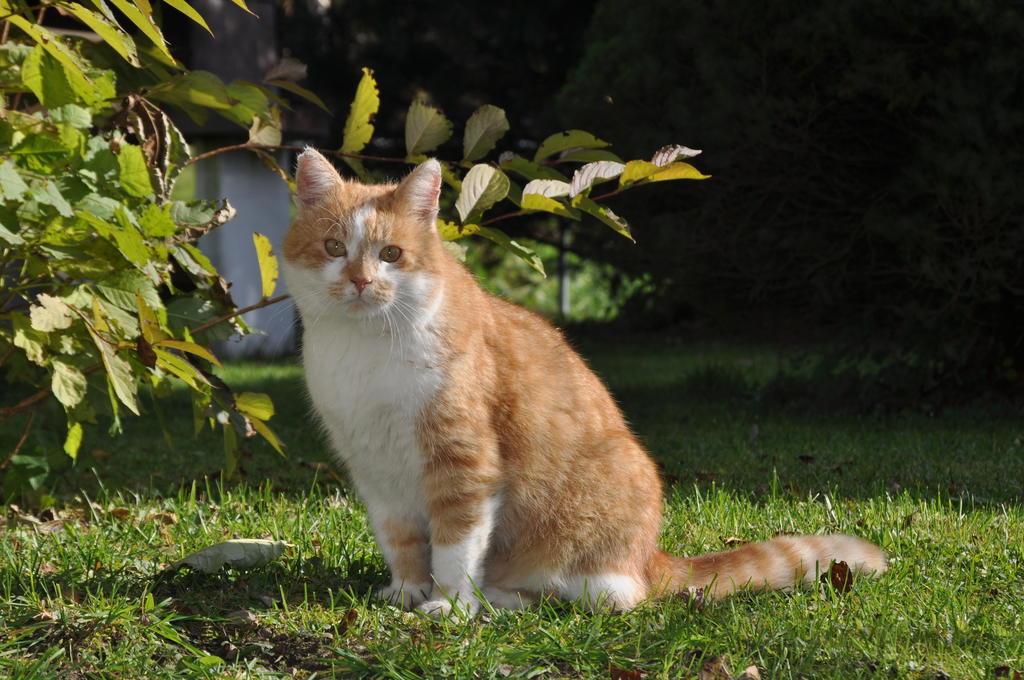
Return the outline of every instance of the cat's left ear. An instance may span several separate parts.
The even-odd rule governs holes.
[[[333,189],[344,182],[332,164],[321,154],[311,147],[307,147],[297,158],[297,166],[295,175],[296,195],[300,211],[308,210],[320,204]]]
[[[422,223],[434,225],[439,207],[439,200],[442,177],[441,167],[437,160],[429,159],[419,165],[401,182],[396,190],[396,197],[398,202],[403,205],[407,213]]]

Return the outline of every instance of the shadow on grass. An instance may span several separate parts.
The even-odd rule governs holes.
[[[764,495],[773,483],[799,496],[820,491],[853,498],[876,497],[903,491],[926,497],[966,498],[979,504],[1013,502],[1024,498],[1024,432],[1017,414],[1005,406],[974,407],[937,414],[908,411],[897,413],[865,413],[861,405],[844,406],[829,395],[818,377],[779,376],[784,362],[778,350],[730,345],[689,345],[657,339],[613,341],[589,337],[575,343],[614,393],[635,432],[663,468],[666,481],[684,488],[713,485],[743,494]],[[60,474],[58,491],[97,493],[100,486],[148,494],[170,494],[183,485],[219,477],[224,461],[220,435],[209,431],[193,437],[191,407],[184,392],[163,401],[160,410],[174,448],[168,447],[151,418],[126,420],[124,437],[87,442],[79,464]],[[300,368],[293,359],[269,364],[243,363],[227,366],[224,377],[235,390],[270,393],[277,411],[270,424],[288,447],[283,459],[260,439],[244,441],[239,479],[252,485],[270,481],[275,491],[305,493],[316,479],[340,474],[330,466],[331,456],[308,402]]]

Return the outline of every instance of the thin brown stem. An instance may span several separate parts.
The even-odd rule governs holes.
[[[282,150],[291,151],[302,151],[308,147],[292,145],[267,145],[246,143],[217,148],[201,154],[186,161],[185,166],[189,165],[223,153],[237,150],[270,151]],[[374,156],[362,154],[350,153],[334,150],[320,150],[323,154],[371,161],[397,163],[408,163],[404,158]]]
[[[29,418],[19,440],[13,449],[3,462],[0,465],[0,471],[6,468],[11,461],[20,451],[27,439],[29,433],[34,422],[36,413],[34,409],[29,412]]]
[[[224,322],[251,311],[275,304],[291,297],[286,294],[272,298],[265,298],[259,302],[241,309],[239,309],[190,329],[189,332],[193,335]]]
[[[521,216],[527,214],[525,210],[518,210],[493,217],[480,222],[478,226],[485,226],[508,219]]]

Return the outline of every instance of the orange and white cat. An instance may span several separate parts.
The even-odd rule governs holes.
[[[887,566],[881,549],[863,540],[843,535],[783,537],[725,552],[686,558],[672,556],[656,548],[662,513],[662,486],[654,463],[635,438],[606,388],[554,328],[536,315],[483,292],[469,272],[444,249],[435,226],[441,182],[440,164],[428,159],[397,185],[367,185],[341,178],[327,159],[311,149],[299,157],[296,177],[298,215],[284,241],[283,271],[304,323],[303,362],[311,398],[335,450],[365,502],[374,531],[391,572],[391,583],[379,593],[392,602],[437,615],[457,605],[463,614],[477,611],[479,593],[497,607],[521,607],[542,592],[626,610],[648,597],[697,586],[718,597],[743,587],[783,588],[812,579],[832,561],[845,561],[857,573],[882,573]]]

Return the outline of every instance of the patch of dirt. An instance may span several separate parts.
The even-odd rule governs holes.
[[[234,627],[223,627],[206,621],[185,626],[192,644],[208,653],[222,658],[231,664],[240,661],[256,660],[267,669],[312,672],[330,670],[329,660],[336,655],[327,646],[333,642],[334,635],[302,631],[291,633],[278,632],[264,626],[254,626],[241,629]]]

